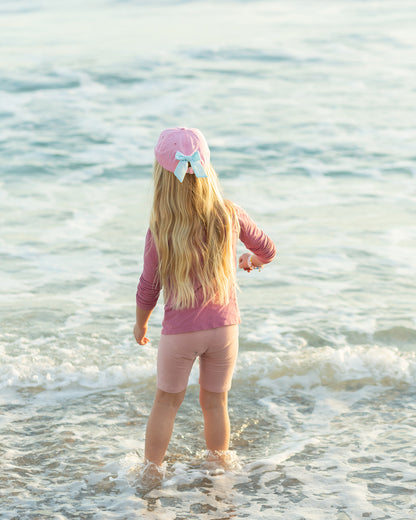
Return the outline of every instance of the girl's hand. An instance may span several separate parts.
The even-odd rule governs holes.
[[[148,326],[140,327],[139,327],[137,323],[136,323],[134,327],[134,335],[136,340],[138,344],[143,345],[147,344],[150,340],[146,337],[147,331]]]
[[[250,253],[245,253],[239,257],[239,267],[240,269],[244,269],[245,271],[249,272],[253,270],[253,267],[250,267],[248,263],[248,260],[250,256]]]

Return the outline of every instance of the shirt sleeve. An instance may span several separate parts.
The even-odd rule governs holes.
[[[255,223],[241,207],[235,205],[236,210],[240,226],[239,238],[249,250],[257,256],[262,263],[266,264],[271,262],[274,258],[276,254],[276,248],[273,242]]]
[[[144,261],[143,270],[138,285],[136,295],[136,303],[138,307],[147,310],[152,310],[156,305],[160,293],[161,287],[158,275],[158,256],[156,246],[152,235],[150,229],[148,229],[145,241]]]

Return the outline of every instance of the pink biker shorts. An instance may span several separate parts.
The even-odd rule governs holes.
[[[199,381],[202,388],[211,392],[225,392],[229,390],[238,352],[238,325],[230,325],[217,328],[186,333],[167,335],[162,335],[159,343],[157,365],[157,386],[160,390],[171,393],[179,393],[186,389],[191,370],[196,357],[200,357],[200,377]]]

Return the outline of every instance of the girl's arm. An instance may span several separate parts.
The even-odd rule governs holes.
[[[143,271],[140,278],[136,294],[136,323],[134,327],[134,335],[137,342],[141,345],[147,344],[150,340],[146,337],[148,326],[148,322],[151,314],[157,302],[161,288],[157,276],[158,258],[156,248],[149,229],[146,235],[144,257]]]
[[[273,260],[276,254],[276,248],[273,242],[255,223],[242,208],[236,205],[236,208],[240,226],[240,231],[239,238],[251,252],[241,255],[239,259],[239,267],[249,272],[255,268],[259,268]]]
[[[134,327],[134,335],[137,342],[141,345],[148,344],[149,340],[146,336],[148,327],[148,323],[152,310],[143,309],[136,305],[136,323]]]

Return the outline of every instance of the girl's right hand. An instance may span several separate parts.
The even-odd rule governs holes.
[[[245,253],[239,257],[239,268],[241,268],[250,273],[253,269],[257,269],[261,270],[263,265],[260,260],[256,257],[256,255],[248,253]]]
[[[248,263],[248,260],[250,256],[250,253],[245,253],[239,257],[239,268],[243,269],[248,272],[252,271],[254,267],[250,267]]]

